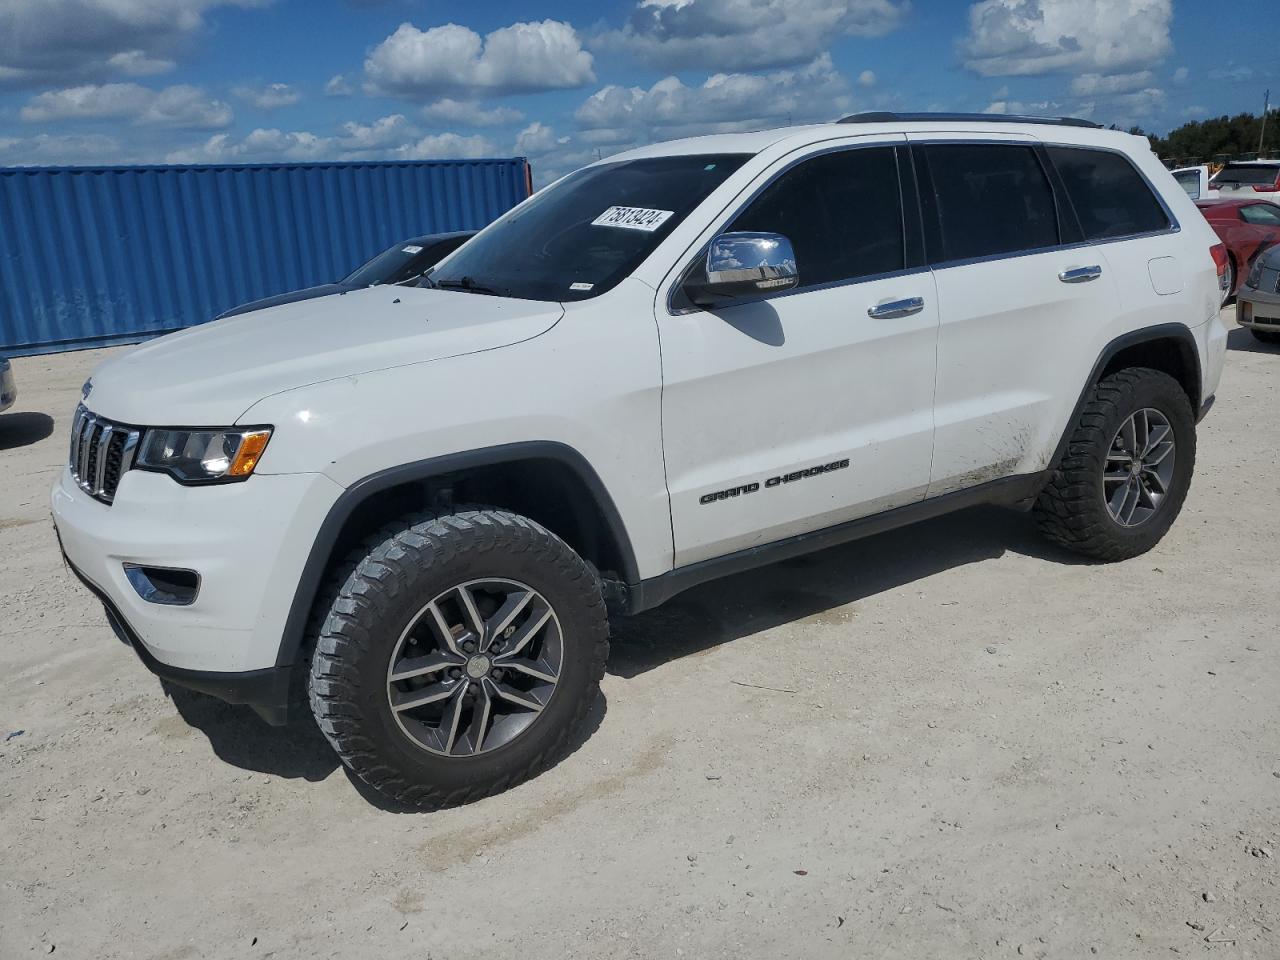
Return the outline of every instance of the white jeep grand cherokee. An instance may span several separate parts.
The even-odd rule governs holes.
[[[311,710],[343,762],[387,796],[432,807],[500,792],[561,756],[595,696],[607,657],[609,611],[635,614],[705,580],[982,502],[1031,509],[1054,542],[1094,558],[1116,561],[1151,549],[1177,517],[1193,473],[1197,422],[1219,383],[1226,332],[1217,320],[1224,256],[1211,229],[1142,139],[1073,120],[870,114],[822,125],[686,140],[634,150],[575,172],[516,207],[444,261],[421,288],[379,288],[263,310],[167,336],[100,366],[75,417],[69,462],[51,496],[64,554],[145,664],[166,680],[252,706],[270,722],[283,723],[292,673],[307,675]]]

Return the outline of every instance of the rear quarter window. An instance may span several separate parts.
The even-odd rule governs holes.
[[[1073,147],[1048,147],[1047,151],[1063,182],[1087,240],[1098,240],[1167,230],[1171,225],[1168,215],[1145,179],[1125,156],[1115,152]]]

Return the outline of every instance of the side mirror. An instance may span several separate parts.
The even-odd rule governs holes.
[[[798,284],[797,264],[791,243],[787,237],[776,233],[732,232],[715,237],[708,250],[705,267],[706,281],[699,277],[686,283],[686,293],[695,305],[704,307],[711,306],[722,300],[770,293],[792,288]]]

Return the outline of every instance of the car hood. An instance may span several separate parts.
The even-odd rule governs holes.
[[[247,409],[265,397],[310,384],[502,347],[535,337],[551,328],[563,314],[561,304],[419,288],[375,287],[339,295],[308,300],[223,319],[159,338],[101,365],[93,374],[87,405],[101,416],[128,424],[158,426],[213,426],[234,424]]]
[[[220,314],[216,319],[222,319],[285,304],[336,294],[357,289],[340,283],[329,283],[287,292],[238,305]]]

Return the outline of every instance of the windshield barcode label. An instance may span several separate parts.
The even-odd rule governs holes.
[[[621,206],[612,206],[592,221],[592,225],[617,227],[651,232],[656,230],[672,215],[672,211]]]

